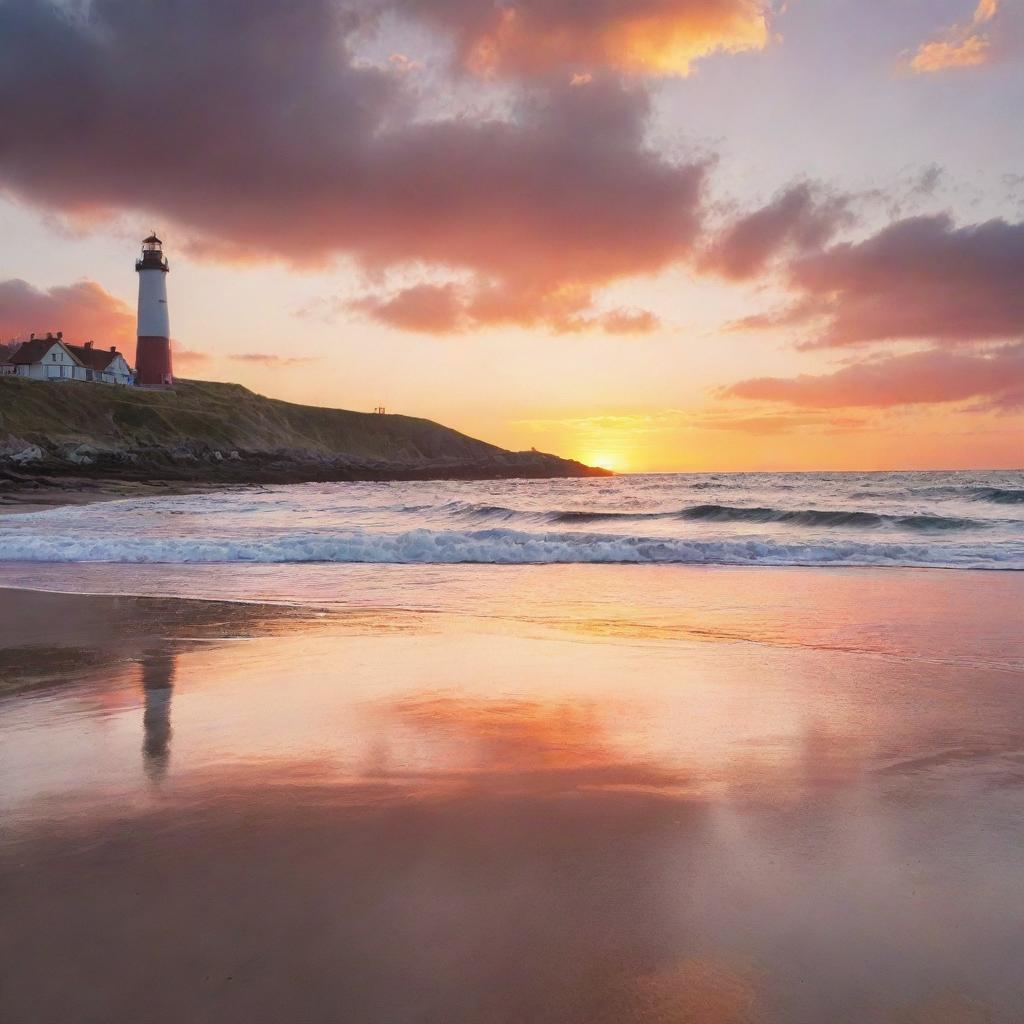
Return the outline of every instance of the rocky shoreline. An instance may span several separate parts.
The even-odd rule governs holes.
[[[265,398],[236,385],[191,381],[178,382],[174,391],[161,392],[77,383],[57,384],[0,378],[0,505],[31,503],[40,495],[56,499],[61,492],[118,493],[140,487],[149,494],[154,486],[176,490],[238,485],[349,481],[468,480],[605,476],[608,472],[537,451],[511,452],[430,421],[404,416],[384,416],[295,405]]]
[[[215,487],[316,482],[441,480],[536,479],[610,475],[606,472],[540,452],[503,452],[471,459],[442,459],[412,463],[366,460],[285,449],[275,451],[223,450],[198,442],[172,448],[106,449],[84,443],[56,445],[48,449],[34,443],[9,439],[0,446],[0,508],[35,507],[136,496],[141,494],[180,493]]]

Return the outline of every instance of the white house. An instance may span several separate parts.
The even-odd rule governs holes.
[[[123,354],[117,351],[116,346],[112,346],[107,349],[96,348],[90,340],[81,346],[67,344],[66,347],[85,368],[85,380],[91,380],[130,386],[134,384],[134,374]]]
[[[8,357],[6,363],[0,364],[0,373],[40,380],[75,380],[99,382],[129,386],[134,384],[134,374],[123,355],[114,346],[107,349],[96,349],[92,341],[80,346],[67,343],[59,331],[56,336],[50,334],[45,338],[32,338],[15,349]]]

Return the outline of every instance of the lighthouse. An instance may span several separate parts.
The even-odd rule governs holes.
[[[142,242],[142,254],[135,264],[139,279],[136,369],[136,383],[144,387],[167,388],[173,385],[168,307],[166,289],[166,276],[169,272],[169,264],[162,251],[162,241],[153,233]]]

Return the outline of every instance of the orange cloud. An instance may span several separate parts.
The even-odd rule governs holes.
[[[917,72],[934,72],[954,68],[978,66],[988,62],[990,54],[990,42],[985,35],[971,35],[957,42],[939,41],[922,44],[911,62],[911,67]]]
[[[40,290],[20,278],[0,282],[0,340],[14,339],[25,340],[30,334],[62,331],[69,341],[76,342],[94,339],[103,342],[127,344],[135,341],[135,313],[128,305],[93,281],[83,280],[69,285]]]
[[[129,305],[94,281],[84,279],[72,284],[40,289],[21,279],[0,280],[0,342],[27,340],[31,334],[41,335],[61,332],[67,341],[78,344],[94,340],[99,347],[119,346],[129,360],[133,361],[136,338],[136,312]]]
[[[910,62],[911,69],[920,73],[930,73],[955,68],[973,67],[988,63],[991,56],[991,41],[988,33],[979,29],[995,18],[999,10],[999,0],[980,0],[970,23],[966,26],[955,26],[947,33],[947,38],[923,43]]]
[[[395,0],[394,4],[455,35],[460,64],[479,75],[532,75],[562,68],[602,68],[631,73],[670,76],[688,76],[695,61],[717,52],[734,53],[765,48],[770,37],[764,0],[607,0],[601,3],[580,3],[575,0],[521,0],[501,5],[469,0]]]

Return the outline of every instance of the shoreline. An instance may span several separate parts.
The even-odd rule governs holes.
[[[140,497],[156,497],[185,495],[217,490],[233,490],[260,485],[252,484],[191,484],[174,481],[132,481],[76,479],[74,486],[62,486],[47,479],[23,486],[0,490],[0,514],[24,514],[68,506],[79,506]]]

